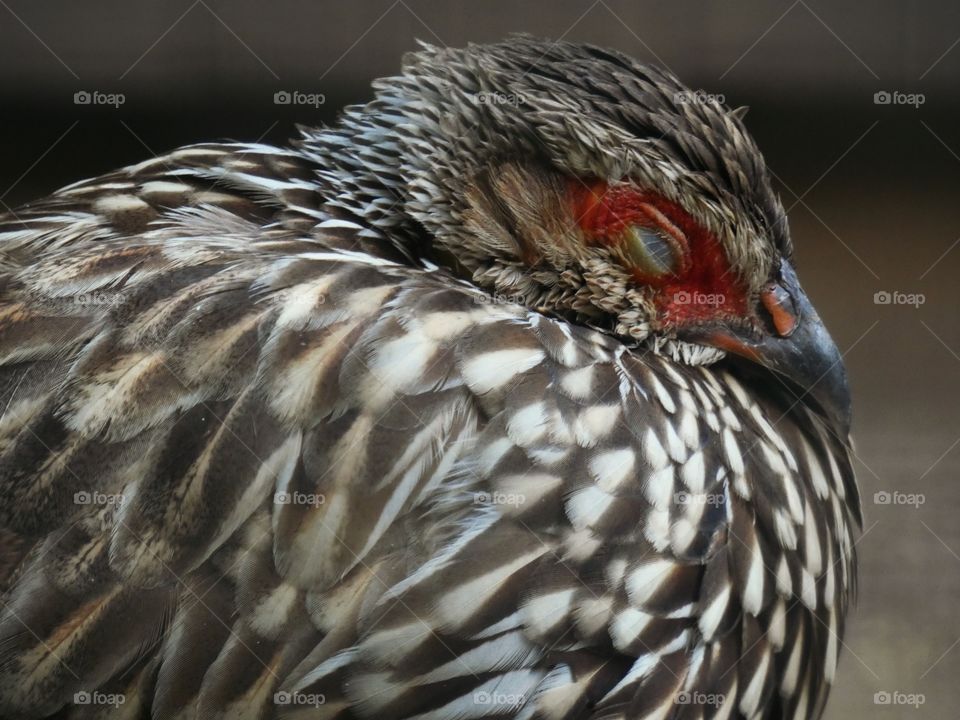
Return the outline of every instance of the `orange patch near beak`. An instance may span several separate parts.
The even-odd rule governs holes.
[[[756,349],[734,335],[719,330],[715,330],[703,336],[703,341],[707,344],[717,348],[740,356],[756,362],[761,360],[760,355]]]
[[[787,337],[795,331],[799,320],[788,292],[781,285],[774,283],[769,283],[760,294],[761,303],[768,313],[779,336]]]

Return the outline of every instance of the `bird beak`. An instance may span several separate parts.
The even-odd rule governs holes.
[[[823,416],[845,438],[849,432],[851,420],[851,402],[845,367],[839,351],[800,285],[793,267],[784,259],[777,278],[767,284],[761,293],[757,313],[765,330],[758,336],[748,330],[731,327],[721,323],[713,326],[703,326],[682,334],[688,339],[725,350],[773,372],[791,383],[782,383],[791,391],[795,398]]]

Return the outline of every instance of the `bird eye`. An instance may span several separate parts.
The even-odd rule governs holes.
[[[678,274],[682,264],[681,252],[676,242],[665,233],[651,228],[639,225],[631,225],[624,229],[624,249],[627,257],[643,274],[655,279]]]

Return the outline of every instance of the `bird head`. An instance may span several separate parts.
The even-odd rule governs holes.
[[[376,98],[365,105],[348,108],[337,128],[305,131],[304,149],[318,158],[329,207],[354,215],[392,240],[414,259],[428,260],[477,285],[490,296],[602,330],[639,349],[664,354],[689,365],[710,364],[729,356],[773,372],[793,393],[845,432],[849,424],[849,394],[840,354],[797,281],[785,213],[771,186],[764,159],[743,124],[742,112],[728,110],[718,99],[687,88],[671,73],[594,46],[517,37],[503,43],[454,49],[428,46],[405,57],[402,74],[375,82]]]

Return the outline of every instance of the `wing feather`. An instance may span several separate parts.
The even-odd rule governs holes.
[[[801,407],[787,410],[755,394],[723,368],[689,368],[624,347],[602,334],[486,298],[440,271],[403,266],[396,250],[354,220],[325,213],[309,190],[313,177],[296,155],[264,146],[206,145],[73,186],[0,222],[0,589],[0,712],[11,717],[51,714],[73,703],[75,692],[122,692],[130,715],[150,711],[154,717],[337,717],[710,718],[752,714],[772,701],[787,718],[822,705],[835,666],[836,642],[851,589],[856,498],[845,447]],[[677,700],[698,691],[713,704]]]

